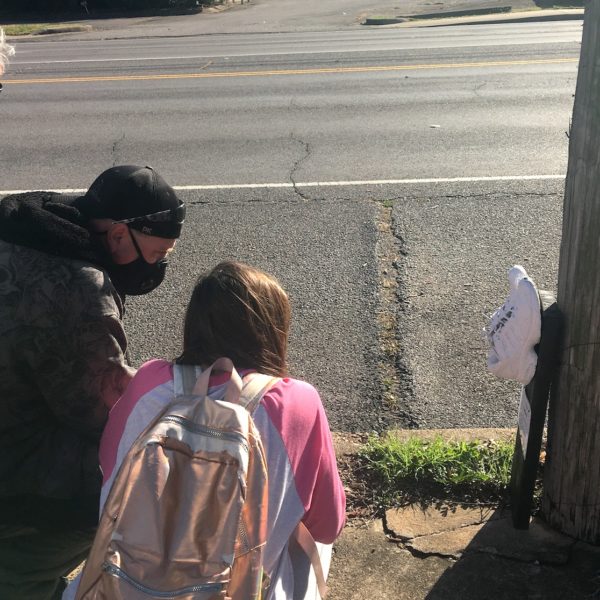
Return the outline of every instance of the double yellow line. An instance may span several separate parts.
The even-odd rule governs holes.
[[[148,81],[186,79],[198,79],[282,76],[381,72],[408,71],[432,69],[453,69],[487,67],[577,63],[578,58],[558,58],[554,59],[522,60],[457,63],[446,63],[403,65],[353,67],[342,67],[252,71],[212,72],[167,74],[74,77],[15,79],[5,79],[6,84],[15,85],[66,83],[114,82],[125,81]]]

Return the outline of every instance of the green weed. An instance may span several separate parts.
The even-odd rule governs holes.
[[[358,456],[363,474],[367,476],[370,485],[375,488],[381,501],[388,505],[408,499],[453,498],[480,500],[495,500],[505,496],[510,479],[514,447],[512,443],[497,441],[448,441],[438,438],[431,441],[414,438],[403,441],[391,435],[383,437],[372,437],[361,450]]]
[[[58,33],[64,33],[88,31],[92,29],[91,25],[72,23],[55,23],[51,24],[45,23],[34,23],[30,24],[17,24],[2,26],[7,36],[19,36],[43,34]]]
[[[36,33],[49,27],[51,25],[47,23],[36,23],[34,24],[23,24],[7,25],[3,26],[6,35],[11,36],[28,35]]]

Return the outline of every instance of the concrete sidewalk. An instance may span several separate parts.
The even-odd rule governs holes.
[[[394,7],[384,0],[368,2],[359,10],[340,13],[339,17],[334,17],[330,14],[311,14],[307,5],[306,12],[283,17],[281,7],[266,1],[244,2],[229,0],[223,4],[208,8],[196,14],[135,17],[77,19],[68,21],[68,30],[52,33],[47,30],[41,35],[10,37],[14,40],[67,39],[77,40],[188,37],[213,33],[270,32],[341,30],[351,27],[365,27],[364,22],[377,15],[392,19],[398,17],[398,23],[373,25],[365,28],[428,27],[448,25],[579,19],[583,18],[583,8],[565,9],[540,9],[535,0],[444,0],[434,4],[420,0],[405,0]],[[466,11],[490,12],[467,16],[457,16]],[[273,23],[269,23],[269,15],[275,15]],[[505,9],[510,12],[496,12]]]
[[[411,506],[401,509],[387,510],[383,519],[368,522],[350,520],[335,545],[333,561],[329,579],[329,600],[424,600],[580,600],[597,598],[600,591],[600,548],[576,541],[551,529],[540,519],[533,519],[528,532],[513,529],[509,512],[494,506],[453,505],[441,503],[435,506]],[[441,436],[457,439],[505,439],[514,437],[513,430],[437,430],[408,432],[402,435]],[[359,445],[334,435],[338,456],[356,451]]]
[[[411,506],[401,511],[388,511],[385,525],[378,520],[364,525],[349,523],[337,542],[329,580],[330,600],[350,600],[367,598],[374,600],[578,600],[597,598],[600,587],[598,580],[600,561],[600,548],[576,541],[552,531],[540,521],[534,521],[528,531],[517,531],[512,527],[509,515],[493,508],[458,507],[454,506],[440,508]]]

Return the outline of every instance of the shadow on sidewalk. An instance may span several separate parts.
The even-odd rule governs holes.
[[[442,574],[426,596],[426,600],[589,600],[600,597],[600,583],[598,578],[600,566],[600,548],[577,542],[552,530],[542,520],[534,519],[528,531],[513,529],[510,517],[504,512],[497,511],[469,541],[469,527],[453,532],[455,549],[459,547],[461,533],[467,544],[457,561]]]

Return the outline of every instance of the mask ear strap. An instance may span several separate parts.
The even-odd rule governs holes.
[[[130,227],[127,224],[127,228],[130,236],[132,240],[134,246],[137,252],[139,257],[145,262],[147,262],[137,241]]]

